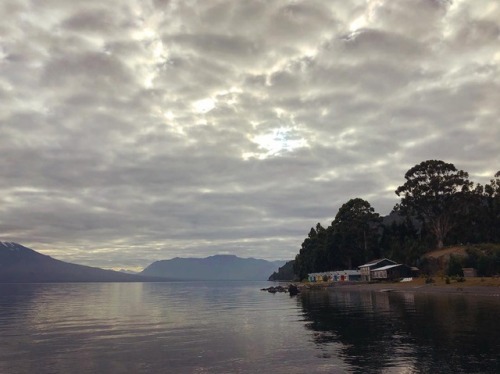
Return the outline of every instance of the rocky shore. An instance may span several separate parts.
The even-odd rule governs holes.
[[[295,284],[289,284],[286,287],[281,285],[268,287],[269,288],[262,288],[261,291],[266,291],[270,293],[289,293],[291,297],[292,296],[297,295],[301,290],[303,288]]]
[[[418,293],[449,294],[461,294],[500,297],[500,278],[470,278],[463,282],[452,281],[448,284],[445,279],[436,279],[431,283],[426,283],[426,279],[419,278],[409,282],[391,282],[375,283],[349,282],[337,282],[303,283],[298,287],[303,290],[319,290],[323,289],[337,292],[352,291],[398,292],[403,293],[407,292]]]

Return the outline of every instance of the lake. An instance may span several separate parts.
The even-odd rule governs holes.
[[[311,291],[296,297],[259,291],[270,282],[174,282],[164,283],[4,284],[0,284],[0,373],[323,373],[500,373],[500,298],[453,295],[336,291]]]

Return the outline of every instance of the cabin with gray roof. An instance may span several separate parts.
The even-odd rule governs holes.
[[[396,262],[393,261],[386,258],[382,258],[384,259],[377,259],[363,265],[359,266],[360,273],[362,282],[363,281],[371,281],[372,279],[371,275],[371,271],[375,269],[390,265],[396,265]]]
[[[393,265],[388,265],[378,268],[371,270],[370,275],[372,280],[397,280],[402,278],[411,277],[412,275],[412,268],[406,265],[402,264],[391,264]]]

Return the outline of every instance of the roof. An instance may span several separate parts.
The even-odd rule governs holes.
[[[359,270],[338,270],[334,271],[333,270],[329,271],[312,273],[308,273],[308,276],[312,276],[333,275],[360,275],[360,274]]]
[[[376,265],[381,262],[385,261],[389,261],[393,263],[393,264],[397,264],[395,262],[391,260],[386,258],[382,258],[382,259],[373,260],[370,262],[363,265],[359,266],[359,268],[364,267],[370,267]]]
[[[360,275],[360,274],[359,270],[340,270],[338,271],[333,271],[334,274],[341,275]]]
[[[399,267],[400,266],[405,266],[402,264],[394,264],[392,265],[388,265],[378,268],[372,270],[372,271],[387,270],[391,268]]]

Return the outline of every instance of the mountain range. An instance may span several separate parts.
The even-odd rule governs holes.
[[[0,283],[73,282],[150,282],[178,280],[267,280],[270,275],[286,262],[284,261],[269,261],[250,258],[245,259],[232,255],[217,255],[206,258],[179,258],[157,261],[145,268],[141,273],[133,274],[74,264],[57,260],[49,256],[41,254],[18,243],[6,242],[0,242]]]
[[[157,261],[148,266],[140,273],[141,275],[167,277],[182,280],[267,280],[272,273],[276,271],[279,267],[285,264],[285,261],[268,261],[260,259],[248,258],[241,258],[234,255],[216,255],[205,258],[176,258],[168,260]]]
[[[146,277],[86,266],[69,263],[54,259],[49,256],[41,254],[29,248],[23,246],[17,243],[7,242],[0,242],[0,283],[35,283],[40,282],[44,283],[53,282],[138,282],[165,281],[166,279]]]

